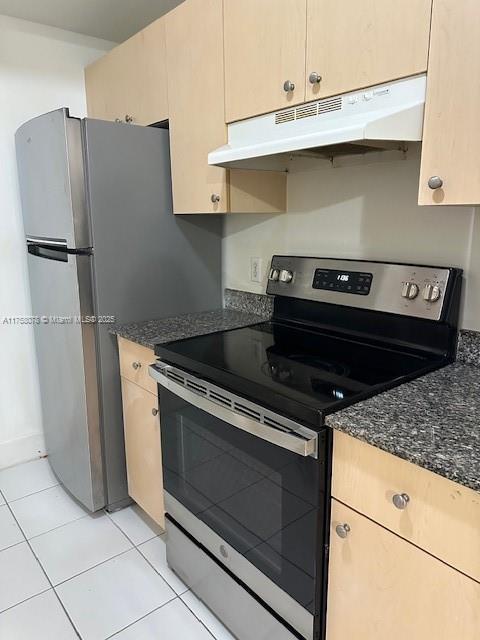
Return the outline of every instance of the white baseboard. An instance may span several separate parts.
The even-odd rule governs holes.
[[[0,469],[12,466],[16,464],[33,460],[43,456],[46,454],[43,434],[40,433],[30,434],[30,435],[4,442],[0,442]]]

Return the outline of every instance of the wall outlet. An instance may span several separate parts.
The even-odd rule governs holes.
[[[262,281],[263,270],[262,259],[258,257],[250,257],[250,280],[253,282],[261,283]]]

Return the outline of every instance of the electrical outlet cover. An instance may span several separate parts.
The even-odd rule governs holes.
[[[261,283],[262,279],[262,259],[258,257],[250,257],[250,280],[253,282]]]

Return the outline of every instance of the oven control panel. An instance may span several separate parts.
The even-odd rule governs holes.
[[[328,291],[335,291],[357,295],[368,295],[370,292],[373,275],[367,272],[360,272],[344,270],[320,269],[316,269],[314,273],[313,286],[314,289],[322,289]]]
[[[446,267],[437,267],[326,258],[310,258],[286,256],[273,256],[267,286],[267,294],[288,296],[335,304],[436,320],[441,318],[451,270]]]

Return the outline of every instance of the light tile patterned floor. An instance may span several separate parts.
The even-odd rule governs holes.
[[[42,459],[0,471],[0,638],[7,640],[105,640],[109,638],[120,640],[230,640],[234,638],[167,566],[164,541],[160,530],[135,505],[113,514],[100,513],[92,515],[85,511],[60,487],[49,467],[47,460]]]

